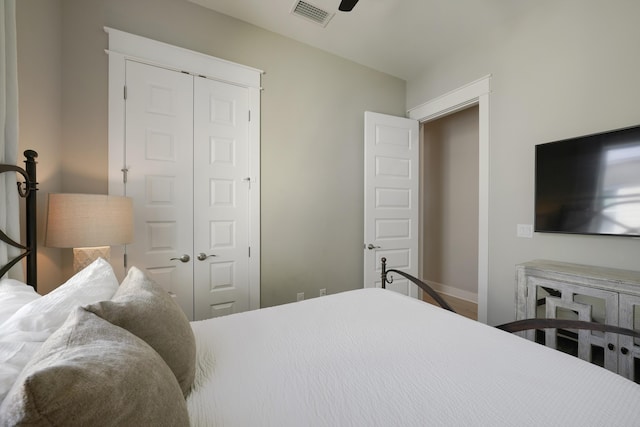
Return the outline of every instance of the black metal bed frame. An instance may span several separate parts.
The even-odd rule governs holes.
[[[513,333],[533,329],[581,329],[595,331],[607,332],[640,338],[640,330],[636,330],[624,328],[618,326],[586,321],[544,318],[532,318],[519,320],[496,326],[496,328]],[[387,269],[387,260],[383,257],[381,260],[381,272],[382,288],[386,288],[386,285],[393,282],[393,277],[388,274],[397,274],[409,280],[420,288],[430,296],[443,308],[455,313],[455,310],[432,288],[428,284],[405,272],[395,269]],[[609,350],[615,350],[615,346],[610,342],[607,346]],[[619,350],[625,355],[629,350],[623,347]]]
[[[38,156],[37,152],[32,150],[27,150],[23,152],[26,159],[24,169],[16,165],[4,164],[0,164],[0,173],[9,172],[15,172],[21,175],[25,181],[17,183],[18,191],[19,196],[25,199],[25,217],[26,243],[23,245],[10,238],[4,231],[0,230],[0,241],[5,243],[22,251],[19,255],[12,259],[5,265],[0,268],[0,278],[4,276],[11,268],[26,257],[26,283],[37,290],[37,223],[36,219],[37,215],[36,193],[38,184],[36,178],[36,159]]]
[[[455,310],[432,288],[428,284],[405,272],[395,269],[387,269],[387,259],[384,257],[381,258],[381,270],[382,288],[386,290],[386,285],[393,283],[393,276],[387,276],[391,273],[395,273],[407,279],[415,284],[436,301],[442,308],[455,313]]]

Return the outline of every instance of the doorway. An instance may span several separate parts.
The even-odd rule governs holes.
[[[445,296],[449,303],[457,306],[456,311],[477,320],[478,284],[478,158],[479,154],[478,139],[478,106],[473,106],[458,112],[421,124],[421,176],[422,244],[421,251],[423,271],[422,277],[437,291]]]
[[[491,76],[488,75],[409,110],[407,114],[410,118],[422,123],[460,111],[474,105],[478,105],[478,145],[479,149],[478,162],[478,180],[477,188],[479,197],[478,202],[478,269],[477,284],[478,294],[477,317],[479,322],[486,323],[488,310],[489,238],[489,148],[490,120],[489,109]],[[424,272],[421,265],[420,273]]]

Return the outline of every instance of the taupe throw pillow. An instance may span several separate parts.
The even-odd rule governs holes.
[[[196,354],[195,339],[189,321],[181,309],[164,289],[151,280],[138,268],[132,267],[111,300],[90,305],[85,308],[110,322],[127,330],[145,341],[161,356],[173,372],[186,398],[194,380]]]
[[[41,347],[22,372],[0,407],[0,426],[26,425],[59,426],[129,426],[140,425],[185,426],[190,424],[185,400],[175,377],[160,356],[146,343],[132,334],[78,307],[69,316],[66,322]]]

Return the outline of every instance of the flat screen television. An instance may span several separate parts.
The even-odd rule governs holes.
[[[535,151],[535,232],[601,235],[640,236],[640,126],[636,126],[607,132],[536,145]]]

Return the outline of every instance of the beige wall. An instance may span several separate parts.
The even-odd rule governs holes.
[[[636,25],[640,12],[640,2],[633,0],[616,0],[605,2],[594,0],[564,0],[548,3],[548,7],[507,28],[496,29],[496,42],[490,47],[475,47],[465,52],[455,53],[407,84],[407,106],[412,107],[488,74],[492,74],[490,104],[489,270],[488,320],[492,325],[514,319],[514,267],[517,263],[539,258],[638,270],[640,255],[640,240],[627,238],[536,234],[533,239],[516,238],[516,223],[533,224],[533,190],[534,145],[539,143],[633,125],[640,123],[638,111],[640,63],[640,26]]]
[[[39,155],[37,178],[39,182],[39,190],[37,200],[38,209],[39,249],[38,259],[39,291],[44,294],[65,279],[59,267],[61,260],[61,254],[59,250],[44,247],[44,217],[48,192],[60,192],[62,171],[61,164],[62,136],[61,120],[62,114],[61,104],[62,100],[61,33],[61,13],[59,0],[21,0],[17,2],[16,16],[17,26],[19,93],[19,141],[20,153],[27,149],[34,149]]]
[[[296,292],[304,292],[309,297],[318,295],[320,287],[331,293],[362,287],[363,199],[363,112],[367,110],[404,116],[405,82],[182,0],[60,0],[60,32],[62,60],[50,58],[49,67],[61,67],[61,119],[60,156],[61,186],[64,192],[107,193],[107,54],[107,36],[102,27],[107,26],[201,52],[264,70],[262,102],[261,156],[262,176],[262,306],[295,301]],[[22,31],[31,31],[31,17],[38,13],[36,8],[21,6],[20,2]],[[39,44],[29,52],[33,56],[50,41],[38,31]],[[42,116],[26,112],[20,116],[23,124],[38,120]],[[38,77],[19,74],[20,84],[29,85]],[[33,4],[48,5],[50,0],[23,0]],[[43,155],[40,164],[50,162],[50,158]]]
[[[475,106],[424,124],[422,131],[422,148],[424,179],[421,193],[424,219],[423,227],[423,278],[454,289],[442,288],[446,292],[477,301],[477,295],[478,259],[478,108]]]

